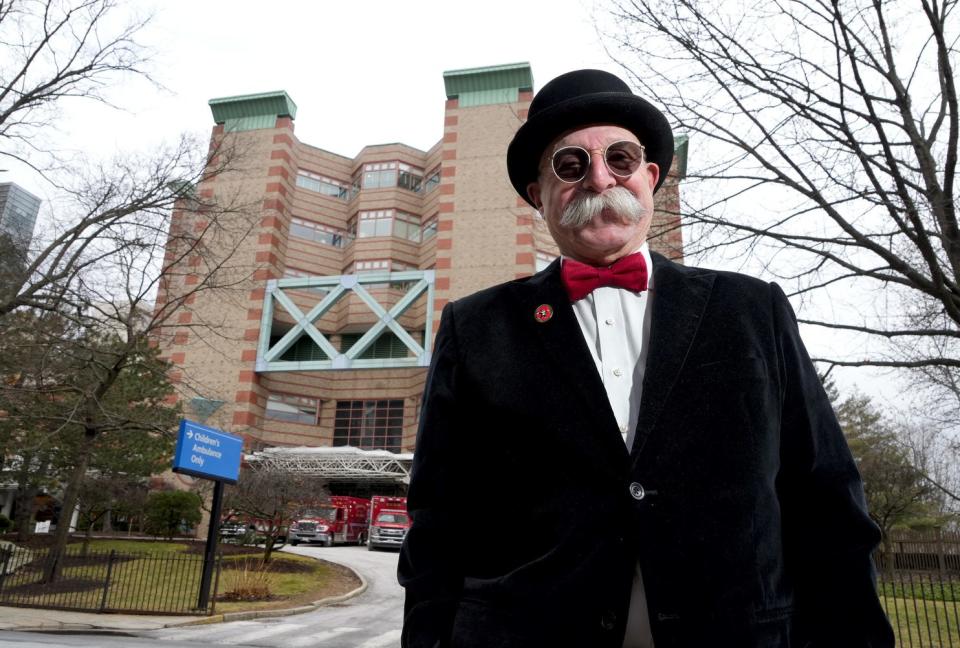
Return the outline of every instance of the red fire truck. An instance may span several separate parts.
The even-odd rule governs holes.
[[[364,544],[367,538],[370,500],[348,496],[332,496],[328,504],[304,510],[290,526],[287,535],[288,544],[295,545],[300,543],[319,542],[329,547],[336,543],[345,543]]]
[[[368,551],[383,547],[400,547],[411,524],[406,508],[406,497],[373,496],[371,503],[370,530],[369,528]]]

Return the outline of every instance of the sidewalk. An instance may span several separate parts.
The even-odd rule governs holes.
[[[222,620],[222,615],[204,616],[131,615],[127,614],[101,614],[29,608],[8,607],[0,607],[0,630],[86,631],[93,630],[106,630],[118,632],[133,632],[160,629],[166,627],[206,622],[211,619]]]

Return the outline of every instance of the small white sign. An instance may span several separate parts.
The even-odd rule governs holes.
[[[35,533],[49,533],[50,531],[51,521],[47,520],[49,521],[37,522],[35,526]]]

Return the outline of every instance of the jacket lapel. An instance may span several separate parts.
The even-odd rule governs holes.
[[[652,254],[654,274],[650,340],[637,428],[631,455],[636,459],[656,425],[662,410],[686,361],[690,347],[700,326],[716,275],[712,272],[686,268],[669,261],[659,254]]]
[[[620,433],[605,390],[560,277],[560,260],[558,259],[527,283],[532,289],[524,304],[534,336],[541,342],[561,379],[557,383],[569,386],[569,397],[577,402],[579,407],[585,408],[586,418],[596,421],[590,435],[621,460],[624,467],[628,464],[628,454]],[[549,320],[541,323],[535,320],[534,313],[543,303],[553,308],[553,315]]]

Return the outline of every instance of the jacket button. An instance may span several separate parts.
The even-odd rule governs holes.
[[[601,615],[600,624],[602,629],[606,631],[610,631],[614,629],[616,624],[616,614],[611,611],[606,611]]]
[[[629,487],[629,491],[631,496],[636,500],[643,500],[646,494],[644,487],[640,483],[636,482],[632,482]]]

